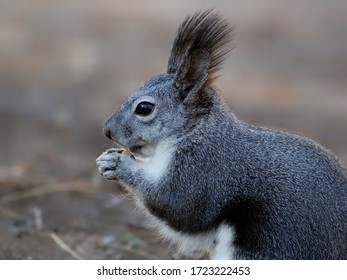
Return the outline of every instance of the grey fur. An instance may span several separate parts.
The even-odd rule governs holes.
[[[136,156],[152,158],[161,146],[163,151],[168,150],[167,166],[154,165],[160,170],[146,170],[144,163],[114,149],[105,152],[96,160],[100,173],[108,179],[122,181],[148,212],[176,232],[191,236],[196,236],[216,230],[220,224],[226,224],[234,228],[236,234],[233,242],[234,258],[241,259],[347,259],[347,173],[343,166],[333,154],[315,142],[307,138],[279,131],[249,125],[237,119],[228,109],[213,86],[214,76],[227,52],[225,45],[230,39],[231,30],[214,12],[208,11],[189,16],[180,27],[171,52],[167,73],[153,78],[126,100],[105,126],[105,133],[121,146],[130,148]],[[143,117],[133,113],[139,101],[148,101],[155,104],[155,109],[149,116]]]

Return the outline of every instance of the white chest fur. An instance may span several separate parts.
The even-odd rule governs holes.
[[[172,158],[174,150],[174,147],[168,143],[164,142],[166,143],[160,143],[156,148],[152,157],[141,162],[141,167],[146,178],[148,180],[152,182],[157,182],[166,172]]]

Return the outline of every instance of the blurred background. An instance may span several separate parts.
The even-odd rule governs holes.
[[[311,137],[333,151],[347,166],[347,1],[295,0],[228,1],[186,0],[182,1],[54,0],[0,0],[0,259],[169,259],[177,257],[147,227],[142,216],[118,186],[101,178],[96,170],[95,159],[100,153],[113,145],[102,134],[103,125],[125,98],[152,76],[165,71],[170,47],[177,27],[186,15],[201,9],[215,7],[237,30],[233,52],[226,62],[218,86],[227,102],[240,119],[259,125],[281,129]]]

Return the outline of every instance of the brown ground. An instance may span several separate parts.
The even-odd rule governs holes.
[[[174,257],[146,225],[143,218],[130,201],[122,195],[118,186],[102,179],[96,170],[95,159],[101,152],[112,145],[102,134],[102,125],[125,98],[149,77],[164,71],[170,44],[178,24],[187,13],[212,5],[207,1],[105,1],[39,1],[0,1],[0,259],[169,259]],[[222,1],[214,1],[214,6],[232,23],[237,25],[238,31],[233,53],[226,63],[219,85],[224,97],[241,119],[257,124],[289,130],[315,139],[332,150],[347,164],[347,5],[338,0],[326,1],[285,1],[263,0],[251,5],[246,1]]]

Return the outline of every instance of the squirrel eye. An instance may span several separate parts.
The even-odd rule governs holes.
[[[139,115],[146,116],[152,113],[153,110],[155,105],[149,102],[148,102],[145,101],[138,104],[135,110],[135,113]]]

